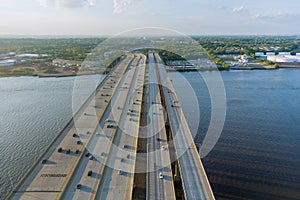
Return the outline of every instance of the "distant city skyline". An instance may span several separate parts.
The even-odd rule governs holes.
[[[253,0],[191,0],[187,1],[171,0],[59,0],[11,0],[7,1],[1,1],[0,24],[1,28],[0,35],[113,35],[127,30],[145,27],[160,27],[175,30],[188,35],[300,35],[300,21],[295,19],[300,18],[300,2],[295,0],[277,1],[279,0],[267,0],[263,1]]]

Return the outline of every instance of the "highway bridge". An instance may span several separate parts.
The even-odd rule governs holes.
[[[158,54],[149,50],[148,57],[140,53],[127,53],[123,60],[118,63],[100,84],[55,139],[22,180],[11,195],[9,199],[69,199],[181,199],[215,199],[201,161],[179,102],[172,84]],[[138,141],[141,133],[140,124],[141,120],[146,121],[147,143],[147,155],[145,171],[145,194],[138,198],[134,196],[135,185],[134,181],[138,149]],[[179,182],[183,192],[179,195],[175,188]],[[173,153],[177,157],[176,161],[171,159]],[[166,123],[170,127],[166,129]]]

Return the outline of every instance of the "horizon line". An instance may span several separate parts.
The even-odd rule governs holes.
[[[0,34],[0,39],[25,39],[34,38],[32,39],[39,38],[75,38],[104,38],[116,36],[118,34]],[[300,37],[300,34],[186,34],[186,36],[195,37]],[[162,36],[154,35],[131,35],[130,37],[138,36],[139,37],[143,36],[150,37],[158,37],[173,36],[171,35],[160,35]]]

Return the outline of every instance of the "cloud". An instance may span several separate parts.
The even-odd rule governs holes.
[[[254,18],[258,20],[273,21],[288,21],[293,20],[299,18],[299,14],[291,13],[286,13],[278,12],[278,13],[267,15],[269,14],[258,14],[254,15]]]
[[[73,8],[88,7],[95,6],[96,4],[96,0],[38,0],[41,6],[47,7],[62,8]]]
[[[226,10],[228,8],[225,6],[220,4],[216,4],[218,5],[215,5],[215,9],[216,8],[220,10]]]
[[[239,13],[245,11],[245,10],[244,6],[240,6],[240,7],[233,8],[232,12],[237,13]]]
[[[134,0],[113,0],[113,5],[114,9],[113,12],[117,14],[122,12],[130,6],[133,5],[134,1],[133,3]]]

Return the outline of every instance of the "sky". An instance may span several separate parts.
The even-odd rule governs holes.
[[[186,34],[193,35],[300,35],[300,0],[263,0],[164,0],[0,0],[0,35],[112,35],[132,29],[147,27],[158,27],[170,29]]]

